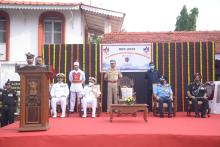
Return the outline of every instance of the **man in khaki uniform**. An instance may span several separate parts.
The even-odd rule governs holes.
[[[109,112],[110,104],[117,104],[118,102],[117,94],[117,90],[118,86],[117,87],[117,82],[119,78],[122,78],[122,74],[121,73],[116,67],[116,61],[114,60],[110,60],[111,68],[108,70],[106,72],[104,76],[105,80],[109,81],[108,82],[108,87],[107,104],[107,112]]]

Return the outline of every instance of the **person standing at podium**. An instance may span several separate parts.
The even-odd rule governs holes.
[[[51,117],[56,118],[57,116],[57,110],[56,112],[57,103],[60,102],[62,111],[62,113],[60,117],[65,117],[66,111],[66,104],[69,93],[69,88],[67,84],[63,82],[64,76],[64,74],[63,73],[59,73],[56,75],[57,79],[58,82],[52,86],[50,93],[52,98],[51,99],[51,104],[53,116]]]
[[[70,98],[70,113],[73,113],[74,111],[76,100],[76,96],[77,98],[77,105],[79,102],[79,100],[82,96],[83,86],[85,82],[85,73],[80,69],[79,68],[79,62],[75,61],[77,62],[74,62],[74,68],[71,72],[70,70],[69,76],[69,80],[71,83],[70,89],[71,93]]]

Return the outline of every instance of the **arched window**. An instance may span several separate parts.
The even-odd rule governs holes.
[[[9,17],[8,13],[4,12],[5,11],[0,11],[0,60],[8,61],[9,59],[9,39],[10,31],[9,33],[10,26]]]
[[[45,44],[61,44],[65,43],[65,19],[64,15],[58,12],[45,12],[43,13],[42,13],[39,19],[39,33],[38,42],[39,40],[38,46],[39,44],[38,50],[38,54],[41,55],[42,50],[42,46]]]
[[[61,44],[62,42],[62,20],[60,18],[56,17],[45,17],[44,22],[44,44]]]

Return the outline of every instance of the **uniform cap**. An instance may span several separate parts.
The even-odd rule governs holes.
[[[5,87],[7,85],[11,85],[11,83],[9,79],[5,84]]]
[[[27,59],[31,59],[34,58],[34,55],[29,52],[25,54]]]
[[[116,60],[112,59],[111,61],[110,59],[110,63],[116,63]]]
[[[154,64],[155,63],[151,62],[150,61],[149,66],[153,66]]]
[[[164,80],[168,80],[167,79],[163,74],[160,78],[160,81]]]
[[[58,78],[64,78],[65,75],[63,73],[59,73],[55,76]]]
[[[89,82],[94,83],[95,85],[96,81],[96,78],[92,77],[89,77]]]
[[[196,73],[194,74],[194,78],[195,80],[197,76],[199,76],[201,80],[202,76],[200,73]]]
[[[77,62],[74,62],[74,66],[79,66],[79,62],[75,61]]]

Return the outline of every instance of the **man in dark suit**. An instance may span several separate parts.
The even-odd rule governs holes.
[[[147,82],[147,97],[146,101],[149,106],[149,109],[152,110],[152,100],[153,86],[154,84],[158,84],[160,81],[160,79],[161,75],[157,69],[155,69],[155,66],[153,62],[151,62],[149,63],[150,69],[146,72],[145,77],[145,78]]]

